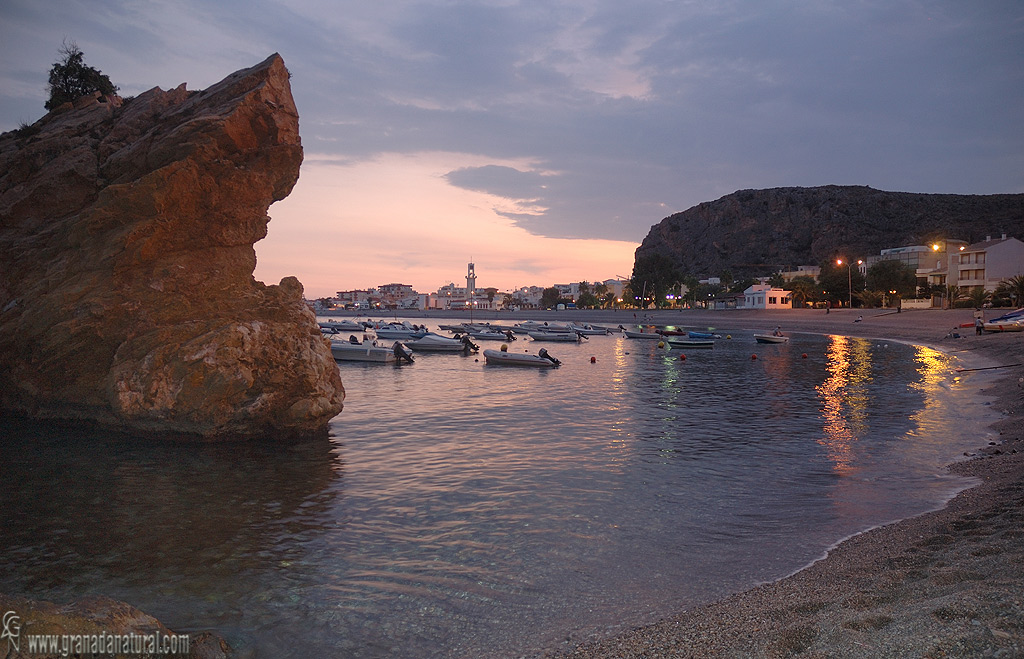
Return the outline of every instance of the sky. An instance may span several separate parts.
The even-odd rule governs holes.
[[[630,276],[635,249],[653,226],[669,215],[741,189],[838,184],[908,192],[977,194],[1024,193],[1024,2],[1017,0],[541,0],[348,2],[344,0],[0,0],[0,131],[10,130],[43,116],[47,75],[65,38],[78,44],[88,65],[102,70],[126,97],[156,87],[202,89],[278,51],[290,70],[305,156],[298,183],[288,198],[271,206],[268,237],[257,244],[257,278],[270,284],[295,274],[311,298],[389,283],[406,283],[426,293],[450,282],[464,285],[467,261],[475,262],[479,287],[515,288]]]

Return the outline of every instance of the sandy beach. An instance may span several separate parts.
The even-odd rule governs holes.
[[[945,508],[859,534],[838,545],[823,559],[792,576],[729,597],[715,603],[680,612],[657,623],[602,640],[569,638],[543,655],[549,657],[781,657],[795,655],[810,657],[1014,657],[1024,655],[1024,532],[1024,365],[1024,332],[976,335],[972,327],[959,328],[960,339],[947,336],[952,328],[972,322],[973,309],[892,312],[887,310],[819,311],[670,311],[638,313],[638,320],[695,328],[773,329],[780,325],[785,333],[804,332],[899,340],[934,347],[962,358],[965,367],[1002,367],[990,370],[999,376],[980,392],[990,398],[1003,417],[989,429],[979,429],[979,447],[974,455],[949,467],[953,472],[981,478],[981,484],[956,496]],[[568,312],[476,313],[476,320],[525,318],[630,325],[634,312]],[[426,318],[443,316],[429,311]]]

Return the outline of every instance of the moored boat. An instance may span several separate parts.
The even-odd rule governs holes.
[[[772,334],[753,334],[756,342],[764,344],[779,344],[789,342],[789,338],[790,337]]]
[[[606,327],[596,326],[588,324],[584,325],[577,325],[570,322],[569,326],[571,330],[585,336],[610,334],[610,330]]]
[[[537,341],[570,342],[578,342],[583,338],[575,332],[546,332],[532,331],[528,333],[532,340]]]
[[[470,341],[468,337],[456,338],[445,337],[434,333],[428,333],[417,339],[405,342],[405,345],[414,351],[419,352],[451,352],[474,351],[478,348]]]
[[[630,330],[624,330],[625,335],[629,338],[652,340],[663,340],[663,335],[655,331],[646,331],[642,330],[638,331]]]
[[[351,361],[381,363],[394,363],[399,357],[399,352],[395,347],[401,345],[396,342],[394,346],[388,347],[378,345],[376,341],[365,340],[358,342],[335,340],[331,340],[331,352],[336,361]]]
[[[483,352],[486,362],[489,365],[527,366],[536,367],[555,367],[559,366],[561,362],[548,354],[546,349],[541,348],[537,355],[533,355],[528,353],[512,353],[505,350],[494,350],[488,349]]]
[[[669,346],[673,348],[708,349],[714,348],[715,342],[713,339],[695,339],[685,338],[667,337],[666,341]]]

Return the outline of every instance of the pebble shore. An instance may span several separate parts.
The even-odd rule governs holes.
[[[973,309],[895,311],[887,310],[683,311],[638,312],[636,320],[693,328],[770,330],[780,325],[785,333],[833,334],[900,341],[933,347],[961,358],[965,367],[996,367],[994,383],[978,392],[989,397],[1003,416],[990,428],[979,428],[979,448],[969,457],[948,467],[953,472],[978,478],[982,484],[960,493],[942,509],[868,531],[840,543],[821,560],[791,576],[608,638],[569,639],[540,655],[547,658],[768,657],[1024,657],[1024,435],[1024,333],[976,334],[972,327]],[[477,321],[510,322],[521,318],[630,325],[635,323],[632,311],[568,311],[564,312],[476,313]],[[427,312],[421,318],[460,317],[465,315]]]

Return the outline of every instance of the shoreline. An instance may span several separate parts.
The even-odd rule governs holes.
[[[1024,654],[1024,578],[1019,569],[1024,559],[1024,389],[1024,333],[975,334],[972,327],[959,329],[961,338],[947,338],[951,329],[972,321],[972,309],[947,310],[862,310],[706,311],[700,310],[635,312],[653,324],[703,328],[768,330],[780,325],[785,333],[835,334],[924,345],[970,361],[1000,367],[977,393],[990,397],[1002,417],[986,429],[996,438],[967,458],[947,465],[948,472],[979,479],[979,484],[960,492],[939,509],[870,529],[837,542],[824,557],[789,576],[703,605],[677,612],[656,623],[607,637],[570,638],[540,656],[575,658],[690,656],[776,657],[797,654],[822,657],[1013,656]],[[499,322],[526,319],[632,325],[634,311],[568,311],[474,312],[474,320]],[[400,317],[430,319],[469,318],[468,312],[401,312]],[[1004,311],[987,311],[990,318]]]

